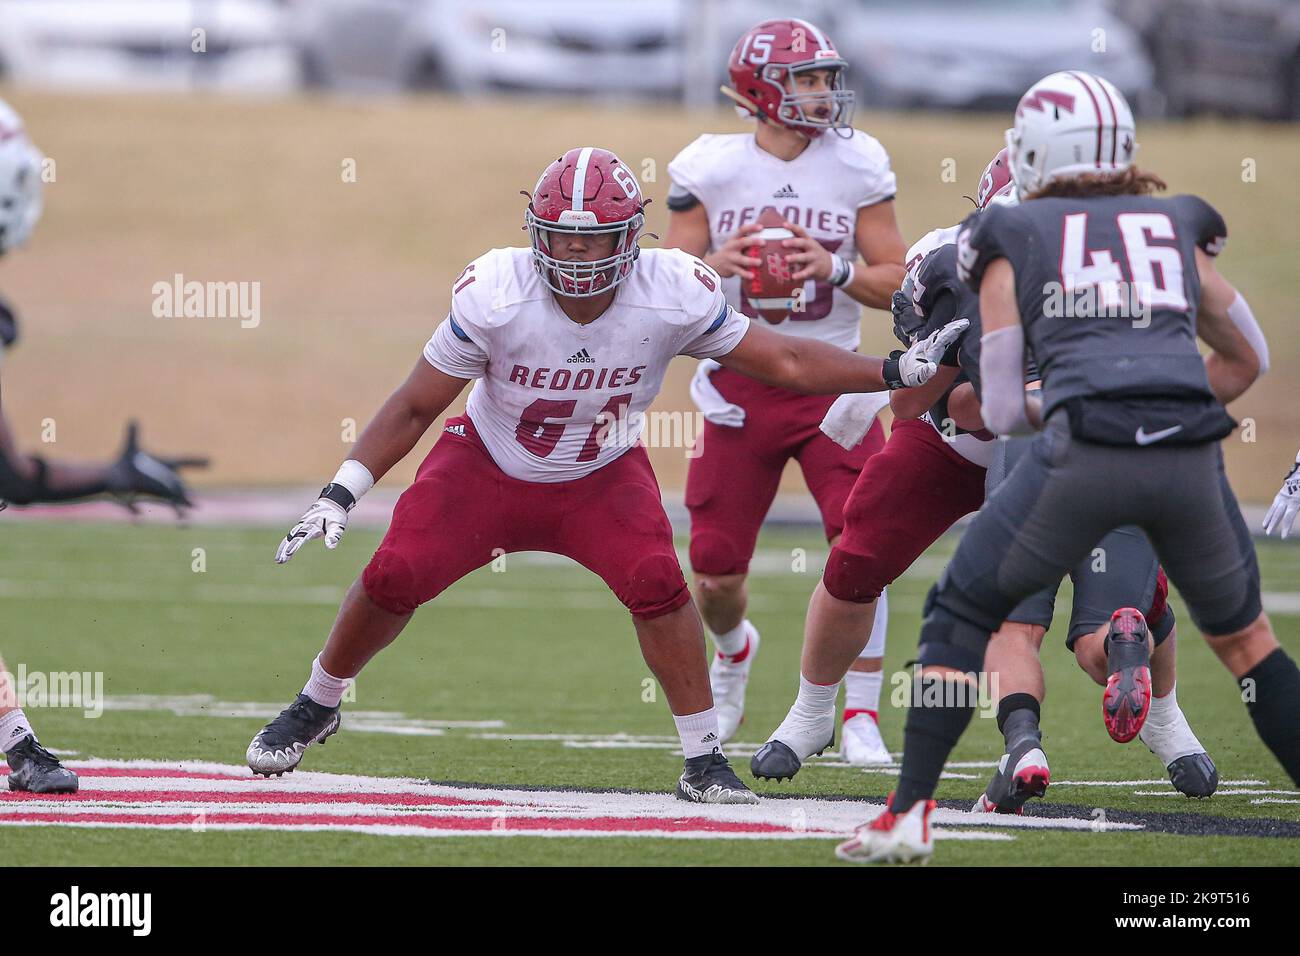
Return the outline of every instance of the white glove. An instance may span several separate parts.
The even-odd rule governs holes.
[[[846,450],[854,449],[863,439],[872,426],[880,410],[889,405],[889,392],[846,393],[835,400],[820,424],[821,431]]]
[[[290,560],[303,544],[313,539],[324,536],[326,547],[332,550],[337,548],[346,528],[349,513],[340,504],[325,498],[320,498],[308,510],[297,524],[293,526],[278,547],[275,559],[277,564],[283,564]]]
[[[720,426],[740,428],[744,425],[745,413],[743,408],[727,401],[710,381],[711,374],[722,366],[711,358],[700,361],[690,384],[690,394],[697,407],[703,414],[706,420]]]
[[[1296,463],[1288,474],[1281,488],[1265,516],[1263,526],[1266,533],[1270,535],[1279,528],[1283,539],[1287,538],[1297,515],[1300,511],[1300,453],[1298,453]]]
[[[969,326],[969,321],[965,319],[957,319],[947,324],[926,338],[915,343],[898,357],[898,373],[904,387],[916,387],[926,384],[938,369],[940,360],[952,344],[959,339]]]

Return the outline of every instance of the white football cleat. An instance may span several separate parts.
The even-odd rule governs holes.
[[[928,861],[933,851],[933,837],[930,824],[930,817],[937,804],[933,799],[919,801],[901,815],[896,815],[886,807],[879,816],[870,822],[857,827],[853,837],[837,846],[835,853],[839,859],[856,863],[907,863]]]
[[[733,737],[743,720],[746,688],[750,671],[760,643],[759,633],[749,621],[745,619],[744,624],[747,641],[747,652],[742,662],[734,663],[724,656],[716,652],[710,670],[710,681],[714,705],[718,720],[720,742],[725,743]]]
[[[893,758],[884,743],[875,719],[869,713],[859,713],[843,723],[842,732],[842,755],[847,762],[854,766],[867,766],[893,763]]]

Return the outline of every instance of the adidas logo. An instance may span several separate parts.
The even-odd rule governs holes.
[[[585,347],[567,359],[567,364],[595,364],[595,360],[588,352]]]
[[[798,198],[798,194],[795,190],[792,185],[788,184],[787,185],[773,193],[773,198],[780,199]]]
[[[462,437],[467,437],[464,423],[458,423],[456,424],[445,426],[445,431]]]
[[[717,733],[711,732],[701,739],[701,743],[709,743],[717,740]]]

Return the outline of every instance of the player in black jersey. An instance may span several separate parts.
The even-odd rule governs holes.
[[[176,469],[184,466],[205,464],[199,459],[170,460],[153,457],[138,449],[135,424],[129,425],[126,449],[118,460],[107,465],[88,465],[54,462],[20,454],[0,405],[0,505],[72,500],[110,492],[130,507],[135,496],[155,497],[180,508],[191,503]],[[0,257],[26,242],[42,211],[42,157],[26,135],[18,114],[0,100]],[[9,789],[44,793],[74,793],[79,783],[75,774],[63,767],[56,756],[41,746],[17,700],[15,682],[0,659],[0,746],[9,769]],[[12,308],[0,301],[0,360],[18,339],[18,323]]]
[[[1139,736],[1167,769],[1176,788],[1187,796],[1207,797],[1217,788],[1217,770],[1178,706],[1176,691],[1175,617],[1167,599],[1166,578],[1144,534],[1133,526],[1109,532],[1085,559],[1069,571],[1075,587],[1065,644],[1085,672],[1107,689],[1102,712],[1109,734],[1123,744]],[[1020,601],[991,639],[984,666],[998,700],[998,724],[1006,739],[1006,752],[974,810],[1018,813],[1028,798],[1042,796],[1051,777],[1037,726],[1046,687],[1038,653],[1054,614],[1056,584]],[[987,437],[971,375],[978,379],[978,361],[970,362],[971,345],[981,336],[977,295],[958,275],[955,242],[934,247],[909,272],[896,310],[896,331],[905,341],[926,333],[931,323],[955,316],[969,318],[972,324],[953,351],[970,365],[973,373],[942,367],[931,382],[893,403],[896,417],[903,417],[934,400],[926,415],[950,441],[971,441],[956,436]],[[1105,649],[1116,609],[1131,608],[1149,629],[1152,641],[1112,673]],[[988,442],[987,494],[993,495],[1032,443],[1032,438]],[[1017,204],[1005,148],[986,168],[976,206]],[[1030,360],[1025,374],[1026,388],[1037,388],[1039,373]]]
[[[1280,646],[1262,609],[1255,551],[1224,472],[1219,441],[1236,426],[1223,406],[1243,393],[1267,366],[1267,349],[1247,303],[1213,266],[1227,231],[1217,212],[1197,197],[1155,198],[1149,194],[1164,183],[1134,168],[1135,130],[1130,109],[1114,86],[1088,73],[1051,74],[1022,96],[1007,143],[1021,206],[993,207],[970,218],[957,237],[959,268],[980,297],[979,372],[982,419],[998,435],[1037,434],[1030,452],[981,510],[928,599],[919,655],[922,688],[908,713],[900,784],[883,813],[837,849],[838,856],[860,862],[907,861],[932,853],[929,819],[939,773],[974,712],[974,677],[982,668],[989,637],[1019,601],[1058,580],[1115,527],[1133,523],[1144,531],[1212,649],[1248,693],[1242,694],[1258,733],[1292,778],[1300,783],[1300,670]],[[1112,660],[1147,645],[1133,618],[1109,637]],[[1041,400],[1024,391],[1027,345],[1043,375]],[[1197,337],[1213,350],[1202,358]]]

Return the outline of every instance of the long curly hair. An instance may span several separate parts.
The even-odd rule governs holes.
[[[1045,198],[1057,198],[1080,199],[1107,196],[1130,195],[1147,195],[1167,189],[1167,183],[1156,174],[1142,170],[1135,166],[1131,166],[1120,173],[1096,174],[1090,173],[1053,180],[1028,195],[1026,199]]]

